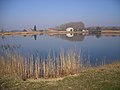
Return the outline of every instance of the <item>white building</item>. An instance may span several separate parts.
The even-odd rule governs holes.
[[[83,32],[85,32],[84,28],[82,31]]]
[[[68,31],[74,32],[73,31],[75,30],[71,27],[69,27],[65,30]]]

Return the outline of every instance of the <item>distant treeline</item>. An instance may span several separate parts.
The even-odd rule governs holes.
[[[97,26],[85,27],[85,24],[82,22],[71,22],[67,23],[60,25],[56,27],[55,28],[55,29],[60,30],[65,30],[69,27],[75,28],[73,29],[77,31],[85,29],[88,30],[120,30],[120,26]]]
[[[85,24],[82,22],[70,22],[68,23],[67,23],[60,25],[56,27],[55,28],[55,29],[60,30],[65,30],[69,27],[75,28],[73,29],[78,31],[79,30],[85,29]]]
[[[54,29],[59,30],[63,30],[64,31],[69,27],[75,28],[74,29],[74,31],[79,31],[84,29],[85,30],[120,30],[120,26],[97,26],[85,27],[85,24],[81,21],[79,22],[71,22],[60,25],[59,25],[55,27],[54,28]],[[26,32],[27,31],[44,31],[42,30],[37,30],[37,26],[35,24],[33,28],[34,29],[28,29],[30,30],[23,29],[22,31]],[[11,30],[11,32],[15,32],[20,31],[22,30]],[[0,28],[0,32],[4,32],[7,30],[1,29]]]
[[[90,30],[120,30],[120,26],[95,26],[91,27],[88,27],[85,29]]]

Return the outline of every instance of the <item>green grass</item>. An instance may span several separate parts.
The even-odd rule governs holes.
[[[40,81],[40,80],[33,82],[29,80],[24,81],[21,79],[16,77],[12,77],[6,76],[0,78],[0,90],[31,90],[62,90],[120,90],[120,62],[118,62],[116,63],[99,67],[94,68],[90,68],[86,70],[79,73],[79,75],[75,76],[69,76],[65,77],[61,80],[52,80],[47,81],[47,78],[44,82],[44,80]]]

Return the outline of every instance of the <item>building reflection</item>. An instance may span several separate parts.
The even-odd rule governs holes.
[[[68,37],[73,37],[75,35],[73,33],[69,33],[65,35]]]
[[[85,36],[85,35],[80,34],[68,33],[69,34],[64,34],[56,35],[56,37],[66,40],[71,41],[83,41]]]

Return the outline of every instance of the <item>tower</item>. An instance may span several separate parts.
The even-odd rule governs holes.
[[[34,27],[34,31],[37,31],[36,26],[35,24]]]

